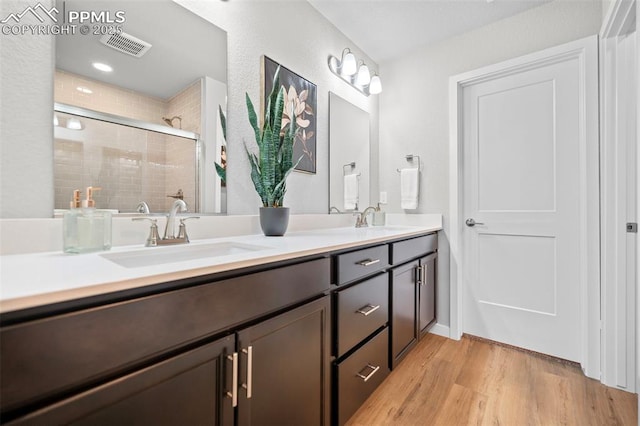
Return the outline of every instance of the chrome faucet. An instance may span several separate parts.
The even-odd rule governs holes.
[[[364,227],[368,227],[367,216],[368,215],[370,210],[375,212],[377,208],[370,206],[369,206],[361,213],[355,213],[357,216],[355,227],[357,228]]]
[[[150,212],[149,206],[148,205],[145,201],[141,201],[137,206],[136,208],[136,212],[144,214],[149,214]]]
[[[180,223],[178,233],[178,235],[175,235],[175,221],[178,212],[187,212],[187,206],[184,201],[179,199],[174,201],[168,215],[163,239],[159,237],[157,223],[157,219],[147,217],[133,218],[132,221],[138,221],[149,220],[151,223],[150,233],[145,244],[148,247],[153,247],[161,245],[182,244],[189,243],[189,240],[186,229],[185,221],[189,219],[200,219],[196,216],[180,218]]]
[[[183,212],[187,212],[187,206],[185,202],[180,199],[176,199],[173,204],[169,212],[167,219],[163,240],[171,240],[176,238],[175,233],[175,219],[178,211]]]

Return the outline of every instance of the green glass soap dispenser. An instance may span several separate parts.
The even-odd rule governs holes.
[[[63,249],[65,253],[84,253],[107,250],[111,249],[112,229],[111,231],[112,219],[111,212],[104,210],[96,209],[93,197],[93,192],[102,189],[89,186],[86,190],[86,199],[80,201],[80,190],[75,190],[73,194],[73,198],[70,204],[70,210],[66,212],[63,217]]]

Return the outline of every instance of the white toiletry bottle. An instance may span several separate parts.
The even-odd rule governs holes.
[[[86,199],[82,200],[80,208],[75,207],[79,198],[79,191],[74,191],[74,199],[71,203],[72,207],[70,211],[65,213],[63,226],[64,238],[64,251],[67,253],[86,253],[96,251],[109,250],[111,247],[111,225],[112,221],[111,212],[95,208],[95,202],[93,199],[93,192],[101,189],[89,186],[86,191]]]

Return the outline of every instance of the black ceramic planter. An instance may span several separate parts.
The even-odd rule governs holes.
[[[288,226],[289,216],[289,208],[285,207],[260,207],[260,221],[261,227],[265,236],[283,236],[286,232]]]

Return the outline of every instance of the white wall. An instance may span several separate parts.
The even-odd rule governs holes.
[[[0,35],[0,217],[8,218],[31,217],[51,217],[54,203],[53,180],[53,87],[54,45],[52,37],[23,35]],[[5,18],[9,13],[22,11],[30,3],[23,0],[1,0],[0,5],[0,17]],[[40,24],[34,17],[26,14],[20,24]],[[47,8],[52,6],[53,0],[45,0],[41,2]],[[24,170],[29,171],[26,179]]]
[[[597,33],[602,19],[601,3],[597,1],[565,1],[557,0],[470,32],[415,51],[400,58],[380,64],[382,78],[385,86],[380,99],[379,190],[388,193],[387,211],[400,213],[399,176],[395,169],[405,165],[404,154],[416,154],[421,156],[425,168],[422,175],[419,213],[443,213],[445,232],[440,234],[438,300],[438,323],[449,325],[449,251],[446,236],[449,225],[448,114],[448,93],[450,76]]]
[[[317,85],[317,174],[292,173],[287,182],[288,189],[284,205],[291,207],[292,213],[326,213],[329,207],[328,190],[329,180],[328,157],[328,92],[333,92],[369,113],[372,122],[371,139],[372,146],[377,146],[378,96],[372,96],[367,98],[331,73],[327,65],[328,55],[339,56],[345,47],[351,48],[359,59],[363,59],[371,68],[376,69],[376,64],[361,51],[318,12],[306,2],[279,1],[235,1],[225,2],[206,0],[175,0],[226,31],[228,35],[228,65],[227,154],[229,163],[228,176],[228,214],[255,214],[260,204],[250,179],[248,160],[244,151],[243,140],[253,145],[253,133],[248,122],[244,92],[248,92],[257,109],[260,102],[261,55],[265,55],[302,76]],[[372,155],[376,155],[378,150],[372,150]],[[379,162],[376,156],[371,162]]]

